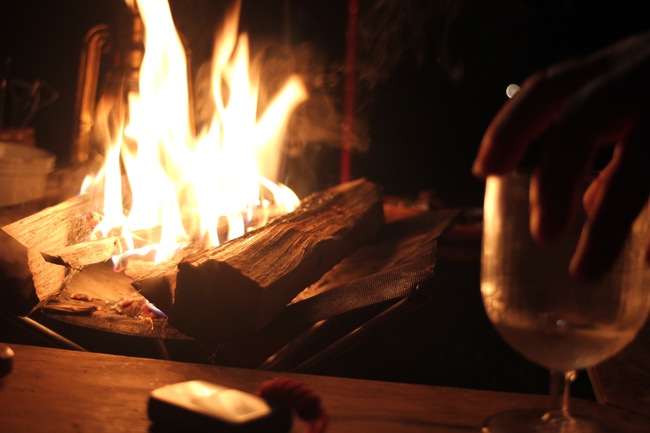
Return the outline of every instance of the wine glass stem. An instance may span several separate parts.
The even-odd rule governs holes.
[[[576,379],[576,370],[565,371],[551,370],[550,393],[550,401],[549,410],[544,416],[545,421],[554,421],[570,420],[571,418],[569,411],[570,385]]]

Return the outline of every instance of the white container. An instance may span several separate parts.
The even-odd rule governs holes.
[[[0,142],[0,206],[8,206],[39,199],[44,196],[47,184],[48,175],[54,170],[56,159],[55,155],[43,149],[32,147]]]

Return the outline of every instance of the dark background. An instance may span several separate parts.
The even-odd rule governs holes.
[[[358,35],[358,82],[355,118],[356,146],[352,168],[354,177],[365,176],[383,186],[387,193],[412,198],[422,191],[429,191],[446,206],[478,207],[482,204],[483,184],[471,176],[470,167],[486,126],[505,100],[506,85],[521,82],[532,72],[573,56],[585,54],[625,36],[648,28],[650,24],[640,5],[644,2],[572,1],[479,1],[361,0]],[[424,309],[374,337],[322,373],[437,384],[544,393],[546,372],[520,359],[491,331],[480,302],[477,262],[447,265],[446,289]],[[243,0],[241,28],[249,32],[255,50],[268,50],[269,72],[288,62],[304,75],[312,94],[289,138],[299,153],[287,170],[288,184],[304,194],[338,182],[343,70],[348,0]],[[0,59],[12,57],[11,79],[44,80],[60,92],[58,101],[37,115],[32,124],[36,130],[38,145],[56,152],[60,164],[66,164],[72,138],[74,105],[81,46],[85,33],[96,24],[113,22],[122,0],[23,0],[3,4],[0,13]],[[224,2],[209,0],[170,0],[177,26],[192,48],[192,67],[194,71],[211,56],[213,35],[225,8]]]
[[[391,194],[414,196],[423,189],[433,191],[446,205],[479,206],[482,198],[482,183],[472,178],[469,169],[484,129],[505,98],[504,88],[510,83],[519,83],[533,71],[572,56],[585,54],[622,37],[648,27],[648,21],[635,2],[581,1],[479,1],[361,0],[358,35],[358,58],[359,76],[356,107],[357,150],[353,163],[353,177],[365,176],[380,183]],[[253,46],[261,47],[288,42],[296,54],[292,59],[298,71],[305,74],[313,95],[309,124],[320,126],[320,133],[298,132],[302,159],[288,181],[304,193],[331,185],[338,180],[338,153],[347,6],[347,0],[243,0],[241,27],[250,33]],[[29,81],[43,79],[61,94],[55,104],[42,110],[33,121],[39,145],[56,152],[60,163],[67,161],[72,136],[74,105],[81,43],[86,32],[96,24],[111,22],[122,5],[122,0],[64,1],[27,0],[4,3],[0,13],[0,59],[12,58],[11,77]],[[194,70],[211,55],[214,30],[219,25],[225,2],[210,0],[170,0],[178,30],[186,37],[192,50]],[[298,187],[301,175],[306,185]]]

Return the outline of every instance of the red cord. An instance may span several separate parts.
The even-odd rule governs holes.
[[[355,95],[356,91],[357,59],[356,49],[357,39],[357,24],[359,12],[359,0],[348,0],[348,18],[346,34],[346,48],[344,94],[342,141],[342,146],[340,174],[340,183],[344,183],[350,180],[351,176],[351,155],[353,144],[354,117]]]
[[[306,433],[321,433],[325,432],[328,422],[328,417],[321,404],[320,397],[311,389],[299,381],[287,378],[277,378],[266,381],[261,384],[257,394],[268,401],[273,405],[287,406],[293,409],[300,418],[309,423],[309,428]]]

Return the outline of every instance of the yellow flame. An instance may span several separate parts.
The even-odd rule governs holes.
[[[220,232],[227,231],[227,239],[231,239],[263,224],[274,214],[291,212],[300,202],[290,189],[277,183],[283,136],[289,116],[295,107],[308,97],[300,78],[292,75],[261,115],[258,107],[259,73],[249,62],[249,48],[247,34],[238,35],[239,1],[229,12],[223,26],[216,36],[212,63],[211,88],[215,111],[213,122],[196,136],[192,131],[185,49],[175,29],[168,3],[164,0],[136,0],[145,28],[145,51],[140,72],[138,93],[128,94],[128,110],[121,107],[117,97],[104,96],[98,105],[95,130],[106,145],[104,168],[94,177],[85,182],[82,192],[103,193],[103,219],[94,231],[97,238],[119,233],[132,249],[131,232],[161,226],[160,245],[156,247],[156,263],[168,259],[181,247],[200,240],[206,246],[219,244]],[[131,205],[125,209],[124,189],[130,190]]]

